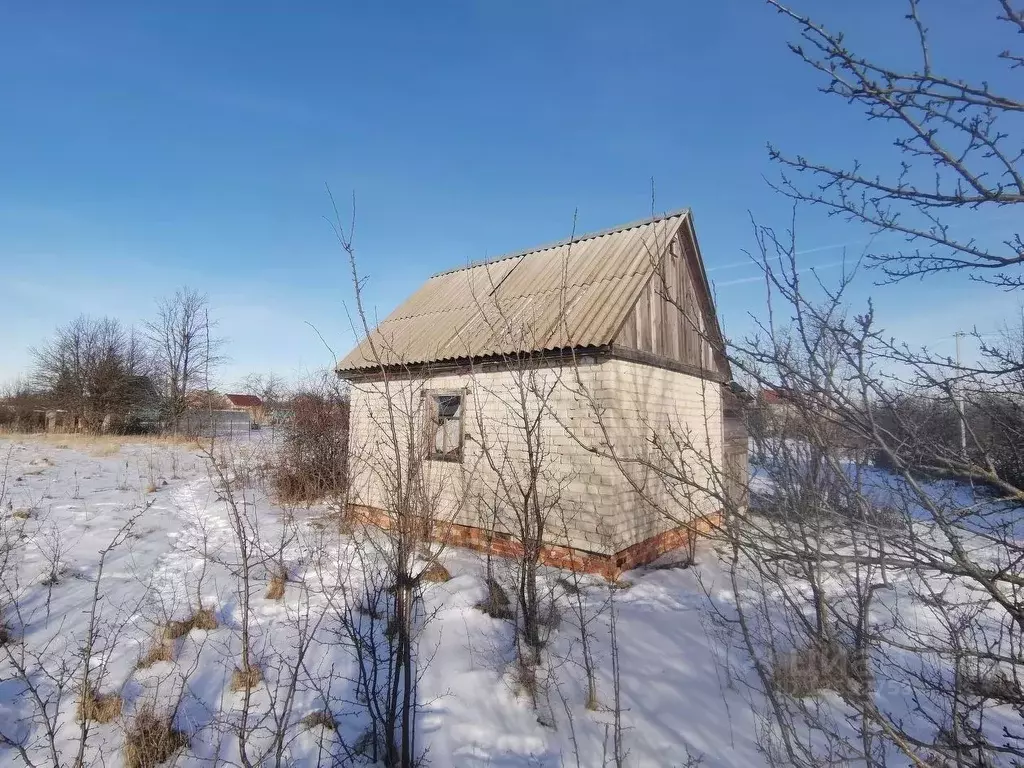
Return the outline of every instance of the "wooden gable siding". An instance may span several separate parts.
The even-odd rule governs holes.
[[[708,339],[715,336],[715,325],[709,315],[713,311],[699,283],[696,248],[684,227],[675,237],[664,255],[660,266],[651,277],[615,339],[614,345],[647,353],[695,368],[722,373],[722,367]]]

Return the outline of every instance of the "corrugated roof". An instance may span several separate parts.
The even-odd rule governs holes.
[[[373,345],[366,338],[336,366],[339,372],[376,368],[380,365],[412,365],[464,358],[610,344],[653,273],[654,266],[689,213],[685,210],[447,271],[432,276],[371,333]]]

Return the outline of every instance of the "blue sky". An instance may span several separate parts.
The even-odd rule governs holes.
[[[816,77],[785,48],[794,31],[758,0],[703,2],[446,2],[442,3],[48,3],[7,3],[0,7],[0,314],[0,383],[29,366],[28,347],[80,313],[116,315],[131,324],[151,315],[155,298],[184,283],[207,292],[233,358],[221,376],[228,385],[250,371],[274,371],[291,378],[332,362],[309,322],[342,354],[353,343],[344,305],[351,296],[342,257],[324,217],[330,213],[325,184],[346,204],[353,190],[358,198],[356,243],[370,301],[383,316],[426,277],[439,269],[568,236],[578,210],[577,232],[602,228],[648,215],[653,177],[657,211],[691,206],[727,333],[742,334],[763,302],[763,291],[743,252],[753,247],[749,217],[784,228],[790,209],[764,182],[779,172],[767,159],[766,141],[826,161],[891,161],[890,133],[864,122],[852,108],[815,92]],[[855,298],[875,298],[884,325],[915,343],[933,343],[975,323],[987,330],[1013,311],[1017,298],[953,279],[875,288],[867,277]],[[926,6],[945,68],[968,75],[991,71],[991,29],[970,12],[971,0],[932,0]],[[900,63],[910,56],[912,39],[896,2],[825,3],[825,20],[847,29],[851,42]],[[801,212],[799,243],[826,277],[840,259],[863,251],[866,233]],[[985,220],[986,237],[998,237],[1012,222]]]

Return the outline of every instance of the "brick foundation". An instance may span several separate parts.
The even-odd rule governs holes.
[[[667,552],[685,546],[692,536],[707,535],[720,521],[720,514],[698,518],[692,525],[668,530],[610,555],[561,546],[545,545],[542,550],[541,562],[546,565],[600,575],[613,581],[623,572],[651,562]],[[522,551],[522,546],[507,534],[449,522],[430,537],[448,544],[490,553],[503,557],[517,557]],[[356,520],[384,528],[389,528],[390,517],[381,509],[351,504],[350,511]]]

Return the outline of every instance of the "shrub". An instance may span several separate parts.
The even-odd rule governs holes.
[[[251,664],[246,667],[240,667],[235,669],[232,676],[230,686],[231,691],[236,692],[241,692],[252,689],[261,683],[263,679],[261,670],[258,666]]]
[[[330,730],[336,730],[337,723],[333,715],[330,711],[325,709],[308,714],[300,721],[303,726],[308,729],[312,729],[320,727]]]
[[[956,472],[950,467],[961,461],[960,434],[960,417],[946,395],[932,397],[908,397],[879,410],[876,417],[890,438],[903,465],[926,476],[937,473]],[[968,460],[980,468],[992,467],[1000,479],[1019,487],[1024,486],[1024,455],[1018,448],[1024,437],[1024,404],[1019,397],[996,392],[983,392],[972,396],[964,405],[964,419],[969,427],[967,444]],[[872,458],[875,465],[888,470],[897,468],[884,452],[875,450]]]
[[[173,714],[157,714],[151,705],[143,705],[133,718],[125,734],[124,763],[126,768],[152,768],[170,759],[181,749],[188,745],[188,735],[173,728]]]
[[[450,580],[451,576],[447,569],[437,561],[433,561],[422,571],[419,577],[422,582],[433,583],[443,583]]]
[[[283,599],[285,592],[285,587],[288,575],[280,571],[273,574],[269,582],[265,598],[271,600],[279,600]]]
[[[285,502],[313,501],[325,498],[343,496],[347,486],[347,452],[349,417],[349,401],[331,379],[326,377],[293,398],[290,405],[290,416],[284,427],[284,440],[279,456],[279,464],[274,473],[274,484],[279,498]]]
[[[194,629],[209,631],[217,628],[218,624],[211,609],[202,609],[187,619],[169,621],[164,630],[164,637],[168,640],[174,640],[185,636]]]
[[[79,721],[88,720],[103,724],[111,722],[121,714],[123,703],[121,697],[116,694],[103,694],[94,689],[85,691],[79,699],[76,716]]]
[[[170,662],[174,660],[174,649],[173,642],[163,638],[155,640],[140,659],[136,668],[144,669],[148,668],[159,662]]]
[[[772,679],[775,686],[781,691],[795,698],[802,698],[827,689],[841,694],[856,692],[853,683],[866,681],[867,675],[866,665],[858,659],[852,650],[835,641],[816,642],[792,652],[780,659],[773,670]]]
[[[510,600],[507,594],[500,584],[494,578],[488,577],[486,584],[488,593],[486,599],[476,606],[479,610],[496,619],[509,620],[514,618]]]

